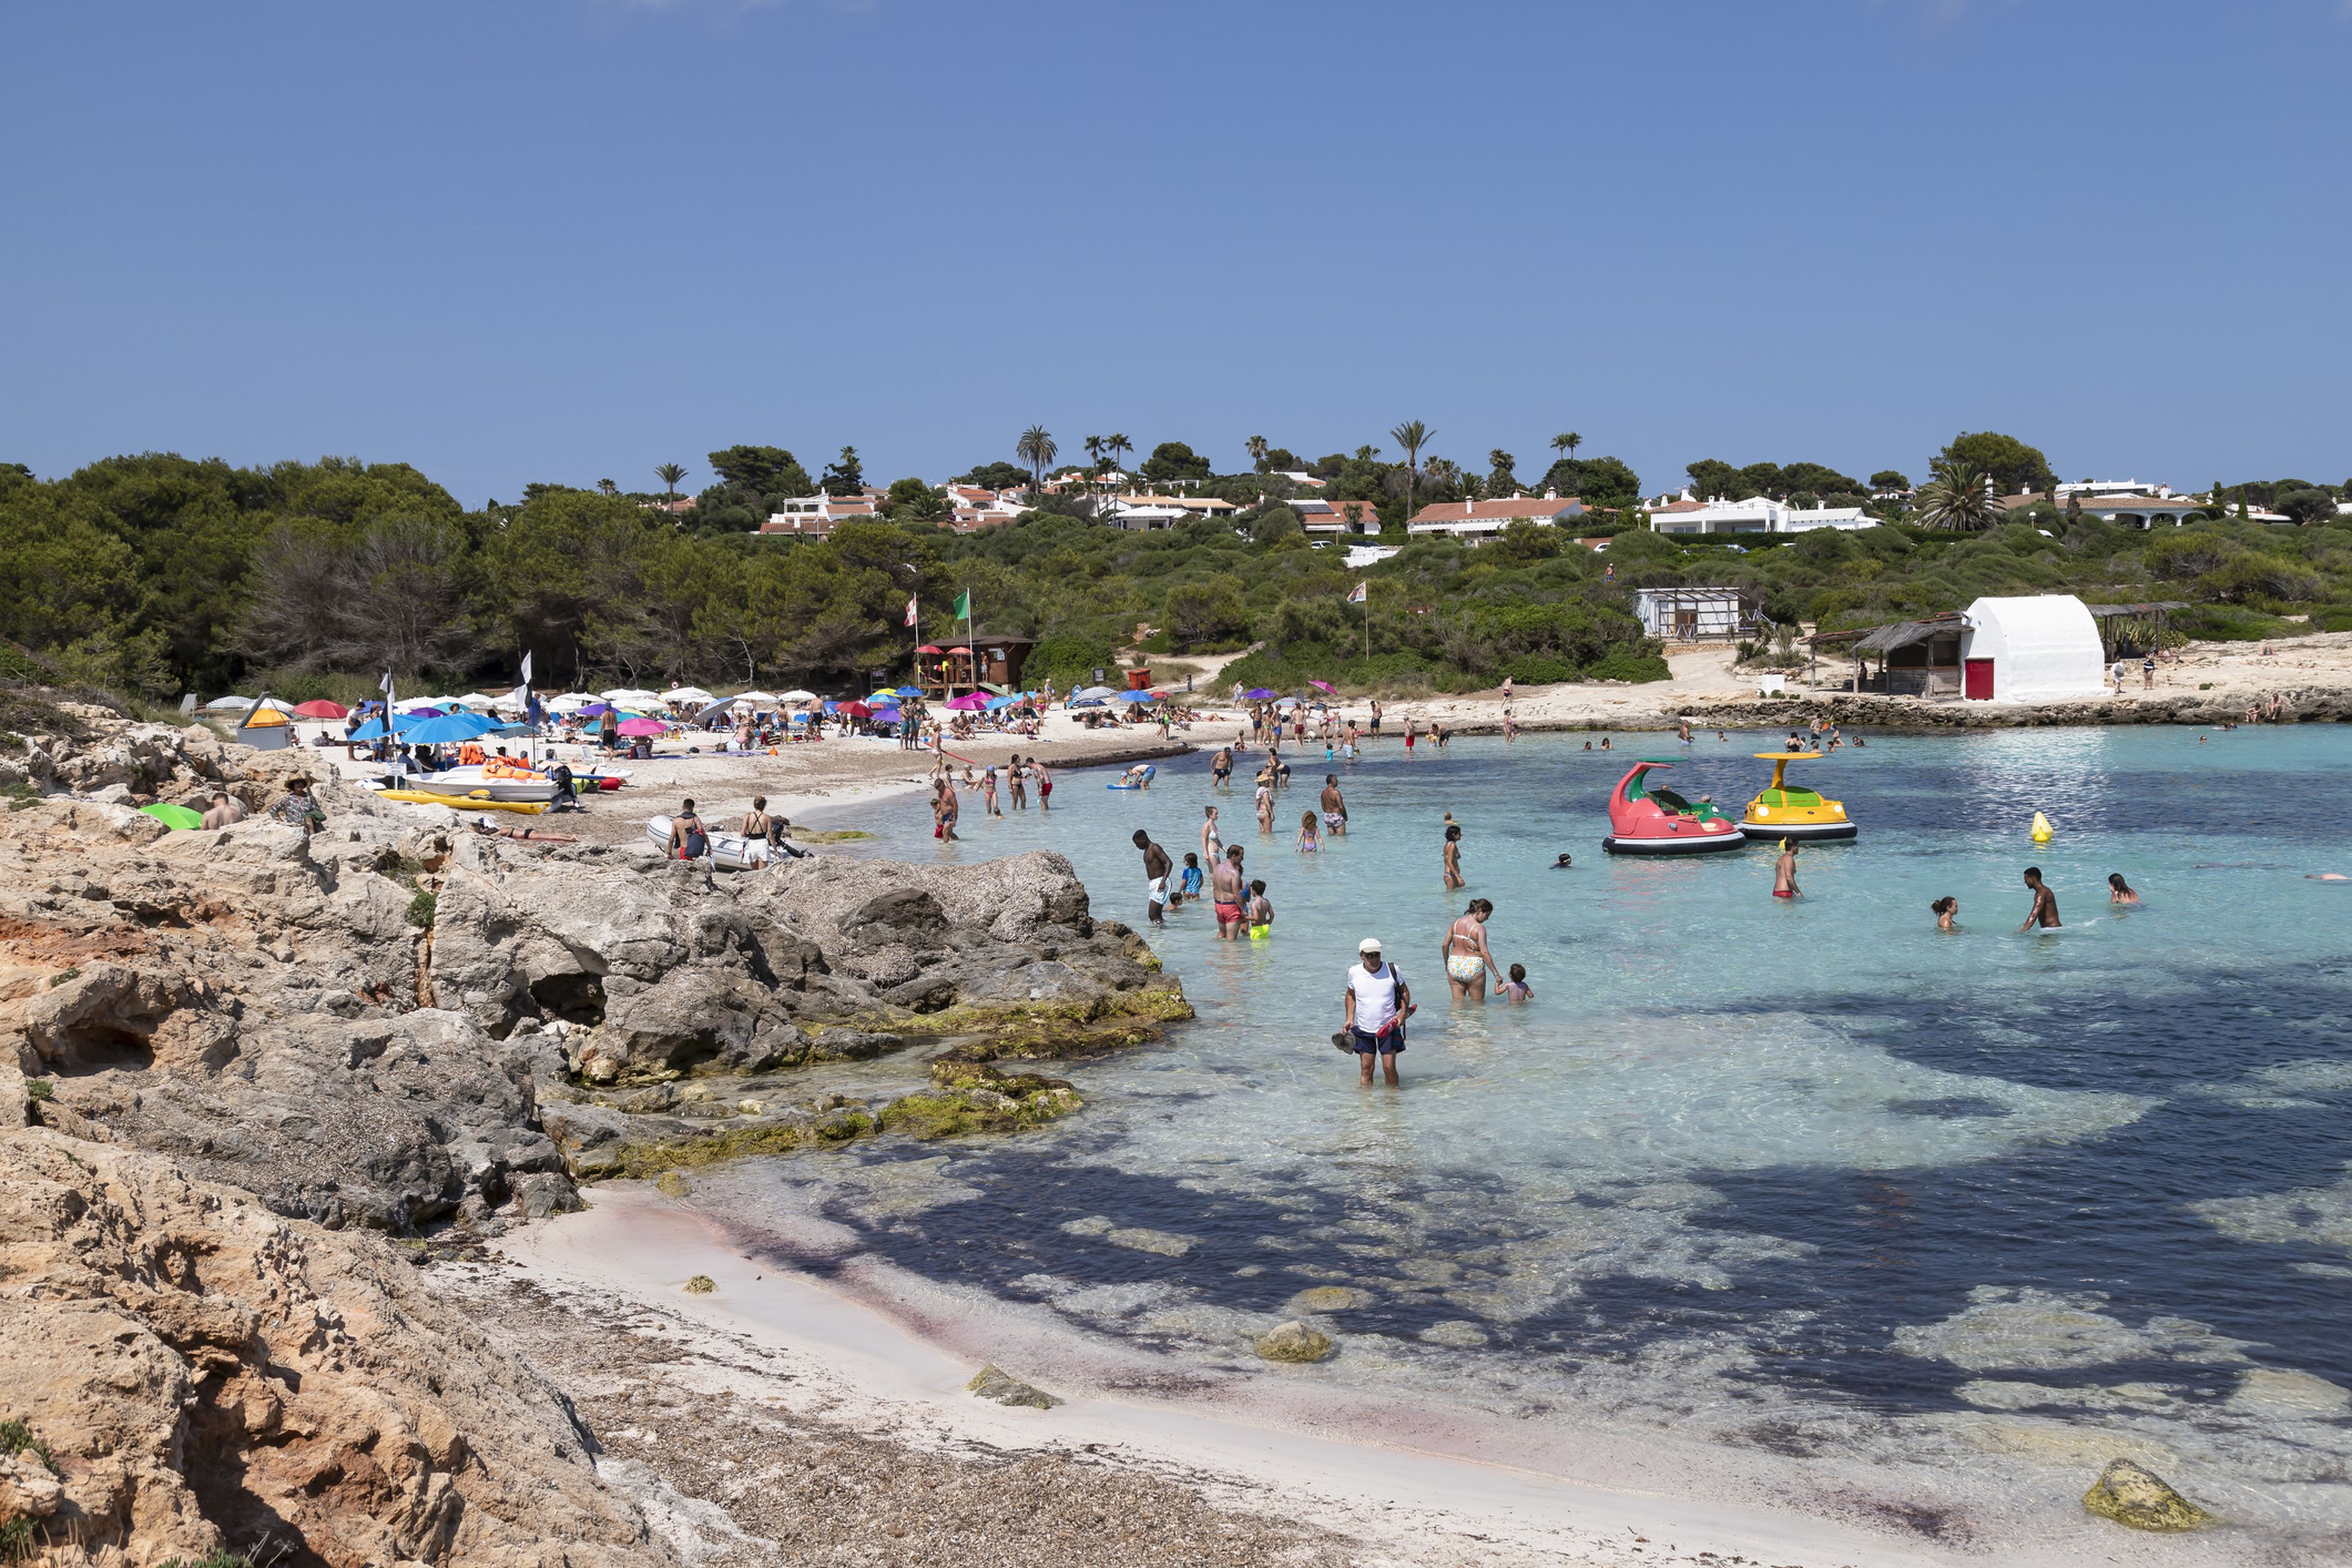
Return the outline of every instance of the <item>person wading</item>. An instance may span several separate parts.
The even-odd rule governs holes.
[[[1405,1022],[1412,1009],[1409,988],[1392,965],[1384,962],[1380,941],[1368,936],[1359,945],[1359,963],[1349,970],[1343,1001],[1345,1039],[1358,1055],[1361,1085],[1371,1085],[1376,1058],[1389,1087],[1399,1086],[1396,1058],[1405,1045]]]
[[[1471,900],[1464,915],[1453,923],[1442,946],[1442,955],[1454,999],[1484,1003],[1486,980],[1493,978],[1497,994],[1504,989],[1500,968],[1490,952],[1485,926],[1494,909],[1490,901],[1482,898]]]
[[[1244,846],[1232,845],[1227,847],[1224,857],[1213,868],[1211,882],[1212,898],[1221,940],[1235,940],[1242,933],[1246,899],[1246,880],[1243,872]]]
[[[2032,900],[2027,919],[2020,928],[2021,932],[2038,926],[2056,929],[2062,925],[2054,892],[2044,885],[2041,869],[2037,867],[2029,867],[2023,873],[2023,879],[2031,893]]]
[[[1148,884],[1148,922],[1156,927],[1164,925],[1163,914],[1168,894],[1167,882],[1174,864],[1167,852],[1152,839],[1145,830],[1136,829],[1132,837],[1136,847],[1141,851]]]

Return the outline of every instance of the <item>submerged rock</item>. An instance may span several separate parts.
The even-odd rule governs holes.
[[[1048,1409],[1062,1405],[1064,1401],[1030,1384],[1013,1378],[992,1364],[984,1366],[966,1385],[975,1395],[1004,1405]]]
[[[2154,1473],[2129,1460],[2118,1458],[2111,1462],[2083,1499],[2086,1510],[2131,1528],[2152,1531],[2179,1531],[2196,1529],[2211,1521],[2212,1515],[2187,1500]]]
[[[1263,1359],[1274,1362],[1300,1363],[1319,1362],[1332,1353],[1336,1344],[1328,1336],[1297,1321],[1281,1324],[1259,1337],[1255,1344],[1256,1353]]]

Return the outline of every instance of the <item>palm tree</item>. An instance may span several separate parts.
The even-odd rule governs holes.
[[[1058,454],[1058,448],[1050,434],[1041,426],[1033,425],[1023,433],[1016,444],[1016,457],[1033,469],[1033,493],[1041,489],[1043,470]]]
[[[1402,423],[1389,433],[1405,451],[1408,473],[1406,518],[1409,521],[1413,514],[1413,495],[1419,452],[1434,435],[1422,421],[1416,419]]]
[[[1106,438],[1099,436],[1089,435],[1084,438],[1082,443],[1089,454],[1091,461],[1098,471],[1107,444]]]
[[[1261,435],[1249,437],[1245,443],[1245,448],[1253,459],[1254,465],[1262,471],[1270,445],[1266,437]]]
[[[677,494],[677,485],[686,476],[688,468],[673,462],[660,464],[654,471],[657,478],[665,483],[667,498],[674,503]]]
[[[1920,526],[1960,531],[1982,531],[1999,523],[2004,515],[1992,495],[1989,475],[1983,468],[1957,459],[1938,459],[1931,464],[1931,478],[1914,496]]]
[[[1125,467],[1123,454],[1132,453],[1133,446],[1129,437],[1121,432],[1107,437],[1106,446],[1123,470]]]

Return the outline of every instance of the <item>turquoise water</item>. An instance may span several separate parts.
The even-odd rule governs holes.
[[[2028,731],[1883,738],[1790,772],[1847,805],[1862,837],[1803,852],[1801,902],[1774,901],[1768,849],[1658,863],[1601,855],[1605,794],[1636,754],[1687,756],[1668,779],[1684,795],[1741,802],[1769,778],[1773,735],[1632,740],[1613,756],[1563,737],[1465,740],[1407,763],[1396,742],[1342,773],[1355,830],[1313,857],[1289,848],[1325,765],[1302,754],[1272,837],[1260,837],[1245,788],[1213,792],[1203,757],[1166,763],[1142,795],[1064,773],[1054,811],[987,821],[968,797],[962,845],[935,846],[919,800],[860,812],[882,855],[978,859],[1044,846],[1071,858],[1102,917],[1144,923],[1138,826],[1181,858],[1213,799],[1278,910],[1271,942],[1219,943],[1207,907],[1181,910],[1150,939],[1200,1011],[1163,1046],[1072,1069],[1088,1108],[1036,1136],[940,1148],[892,1145],[751,1167],[733,1179],[757,1201],[835,1222],[834,1261],[864,1253],[1202,1368],[1248,1368],[1248,1336],[1307,1301],[1347,1349],[1318,1373],[1343,1385],[1513,1415],[1656,1426],[1806,1461],[1940,1465],[1961,1500],[1979,1477],[2036,1486],[2070,1434],[2168,1459],[2233,1517],[2294,1542],[2352,1521],[2352,1179],[2351,886],[2305,879],[2352,866],[2352,731],[2305,729]],[[1420,1001],[1399,1091],[1358,1087],[1353,1058],[1332,1048],[1344,971],[1365,934],[1381,938]],[[1471,895],[1493,900],[1492,949],[1530,973],[1532,1005],[1450,1003],[1438,943]],[[2068,924],[2023,934],[2025,865],[2042,866]],[[1466,892],[1443,889],[1439,859],[1444,813],[1464,824]],[[1928,903],[1958,896],[1962,931],[1937,932]],[[2105,879],[2119,870],[2147,901],[2112,909]],[[2036,809],[2059,827],[2046,847],[2026,837]]]

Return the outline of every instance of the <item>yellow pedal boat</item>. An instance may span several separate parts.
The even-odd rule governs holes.
[[[1842,802],[1828,799],[1809,789],[1787,785],[1784,770],[1790,762],[1819,760],[1820,752],[1781,752],[1753,754],[1775,763],[1771,784],[1748,803],[1739,826],[1749,840],[1790,839],[1802,841],[1844,840],[1857,837],[1857,826],[1847,818]]]

